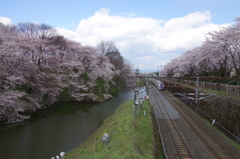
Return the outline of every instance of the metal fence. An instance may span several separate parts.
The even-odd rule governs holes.
[[[165,86],[168,87],[180,86],[184,87],[187,85],[194,86],[192,87],[197,87],[200,89],[210,89],[223,92],[229,93],[235,95],[240,95],[240,78],[229,78],[211,77],[188,77],[184,78],[174,77],[167,78],[169,77],[163,77],[165,78],[160,78],[164,81],[166,81],[174,83],[173,85]],[[231,84],[232,83],[234,84]],[[184,85],[181,85],[182,84]]]

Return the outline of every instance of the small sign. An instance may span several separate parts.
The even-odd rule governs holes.
[[[139,104],[139,100],[137,98],[134,103],[136,105],[138,105]]]
[[[215,122],[215,118],[212,123],[212,126]]]

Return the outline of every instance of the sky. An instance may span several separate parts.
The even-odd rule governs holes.
[[[236,17],[240,17],[240,0],[120,0],[40,0],[7,0],[0,3],[0,22],[5,24],[16,25],[20,22],[27,22],[42,23],[50,25],[57,29],[58,33],[68,39],[80,42],[83,45],[97,46],[100,41],[113,41],[124,58],[144,72],[147,70],[157,70],[158,67],[162,67],[173,58],[179,56],[186,51],[201,45],[205,38],[206,34],[210,31],[215,31],[233,24]]]

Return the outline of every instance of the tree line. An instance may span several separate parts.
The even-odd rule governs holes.
[[[20,23],[16,25],[5,25],[0,23],[0,123],[11,123],[21,121],[29,117],[26,113],[34,112],[35,110],[43,108],[57,101],[63,92],[67,93],[73,100],[80,101],[99,101],[99,96],[104,99],[110,98],[113,92],[112,88],[117,88],[119,85],[126,86],[127,80],[126,76],[131,70],[131,65],[126,61],[112,41],[102,41],[94,47],[92,46],[84,46],[77,42],[65,38],[57,33],[56,29],[46,24],[26,23]]]
[[[240,17],[236,19],[234,24],[228,27],[222,28],[218,31],[209,32],[201,46],[195,48],[187,51],[180,56],[171,60],[170,62],[165,65],[164,70],[164,74],[167,76],[212,76],[229,77],[232,72],[232,76],[240,76]]]

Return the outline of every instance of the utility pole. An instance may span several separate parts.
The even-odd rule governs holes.
[[[139,101],[138,97],[139,95],[140,89],[138,86],[134,88],[134,112],[133,112],[135,117],[139,116],[138,115],[138,109]]]
[[[195,101],[196,105],[198,103],[198,99],[199,91],[199,77],[197,77],[196,82],[196,88],[195,95],[196,93]]]
[[[134,112],[133,112],[135,117],[139,116],[138,115],[138,111],[139,99],[138,100],[139,96],[138,98],[140,90],[139,84],[138,77],[136,77],[137,79],[136,78],[137,82],[136,80],[137,86],[133,88],[134,92]],[[136,76],[138,76],[140,71],[139,70],[137,66],[137,69],[135,71]]]

